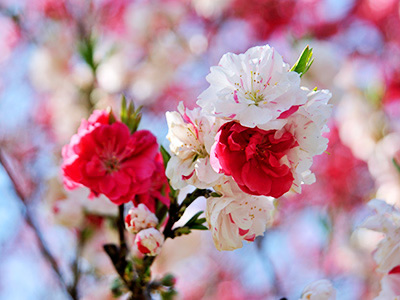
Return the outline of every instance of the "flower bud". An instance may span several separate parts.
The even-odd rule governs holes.
[[[163,284],[165,286],[174,286],[176,283],[176,277],[175,279],[174,275],[170,274],[166,274],[161,280],[161,284]]]
[[[327,280],[323,279],[325,280],[319,280],[312,283],[307,286],[303,291],[302,296],[300,300],[335,300],[336,298],[336,291],[331,282]]]
[[[148,256],[153,256],[157,255],[161,252],[161,248],[164,242],[164,237],[162,233],[156,229],[154,228],[150,228],[142,230],[136,235],[135,242],[135,243],[139,251],[143,254],[150,255]]]
[[[136,207],[132,207],[129,211],[125,219],[125,225],[127,230],[132,233],[137,233],[141,230],[149,228],[156,227],[158,223],[158,220],[154,213],[152,213],[144,204],[140,204]]]

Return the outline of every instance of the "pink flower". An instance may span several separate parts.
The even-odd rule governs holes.
[[[161,252],[161,248],[164,242],[164,237],[162,233],[156,229],[154,228],[149,228],[147,229],[142,230],[136,235],[135,242],[135,243],[138,249],[141,253],[149,256],[153,256],[157,255]]]
[[[297,145],[292,133],[286,132],[278,135],[276,130],[270,130],[266,131],[258,128],[247,128],[236,122],[230,122],[223,125],[215,138],[216,142],[211,150],[211,164],[216,171],[232,176],[241,189],[245,192],[254,195],[262,195],[275,197],[279,197],[288,191],[292,185],[294,178],[289,167],[281,160],[289,150]]]
[[[158,146],[155,138],[149,131],[143,130],[130,134],[129,128],[119,121],[109,125],[109,113],[102,111],[95,111],[87,121],[82,122],[77,134],[72,137],[70,143],[63,148],[62,153],[64,161],[62,167],[64,174],[64,182],[66,187],[71,189],[81,185],[88,187],[94,195],[104,194],[114,203],[118,205],[132,201],[136,195],[146,193],[152,185],[152,177],[156,167],[155,160]]]

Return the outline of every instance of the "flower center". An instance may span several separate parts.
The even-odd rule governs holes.
[[[266,104],[268,102],[265,98],[264,92],[270,84],[271,77],[266,82],[260,74],[254,71],[250,71],[250,78],[246,79],[250,81],[243,80],[243,76],[240,74],[239,82],[235,83],[235,91],[232,93],[236,102],[238,102],[238,95],[243,97],[254,102],[254,105],[258,106],[262,101],[262,104]]]
[[[120,168],[120,163],[117,157],[116,156],[112,156],[112,157],[105,159],[105,161],[104,162],[107,173],[112,173],[118,171]]]
[[[256,93],[259,91],[253,91],[248,94],[248,98],[253,101],[254,101],[255,105],[257,106],[259,102],[263,101],[264,99],[264,95],[262,94]]]

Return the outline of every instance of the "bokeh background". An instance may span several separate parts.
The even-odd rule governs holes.
[[[206,75],[225,52],[243,53],[251,46],[269,44],[276,48],[288,64],[293,64],[307,43],[314,49],[315,62],[302,80],[304,86],[330,89],[332,93],[333,114],[330,121],[329,146],[326,153],[316,158],[313,167],[318,182],[305,188],[301,195],[289,195],[280,200],[274,226],[255,242],[233,252],[219,252],[214,249],[210,232],[199,232],[167,242],[153,269],[155,276],[170,272],[176,275],[180,299],[298,299],[304,286],[316,279],[327,278],[334,282],[340,300],[372,299],[379,294],[379,278],[371,254],[380,236],[355,227],[370,213],[364,203],[377,197],[397,206],[400,200],[400,174],[395,163],[400,161],[400,5],[398,0],[28,0],[0,0],[0,299],[69,299],[54,270],[55,264],[68,285],[73,284],[77,266],[82,271],[77,285],[81,299],[113,299],[110,288],[116,274],[101,247],[105,243],[115,240],[116,234],[109,219],[116,213],[116,207],[103,198],[87,200],[88,190],[64,191],[60,174],[61,149],[76,131],[82,118],[86,118],[93,109],[111,106],[118,112],[122,92],[137,105],[143,105],[142,127],[151,130],[158,138],[159,143],[167,147],[165,112],[175,109],[180,100],[194,108],[197,96],[207,87]],[[205,199],[199,199],[184,218],[205,207]],[[52,263],[45,251],[56,258]]]

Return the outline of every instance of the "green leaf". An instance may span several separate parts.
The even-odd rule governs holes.
[[[123,292],[124,294],[125,287],[124,289],[124,284],[120,278],[116,278],[112,281],[111,286],[110,288],[113,295],[113,296],[117,298],[118,297],[122,296]]]
[[[120,115],[121,121],[125,124],[127,120],[126,102],[126,98],[124,94],[121,97],[121,108]]]
[[[132,101],[129,101],[129,103],[127,113],[128,119],[130,119],[132,114],[136,111],[135,110],[134,105]]]
[[[196,223],[197,219],[204,211],[201,211],[197,213],[193,216],[192,217],[185,225],[186,226],[190,226],[192,224]]]
[[[125,95],[122,95],[121,102],[121,110],[120,117],[122,122],[126,125],[127,125],[131,133],[134,133],[138,129],[142,116],[141,112],[140,111],[142,107],[143,106],[139,106],[139,108],[135,110],[135,107],[133,102],[131,101],[127,101]]]
[[[116,122],[116,120],[115,115],[114,115],[111,107],[107,107],[107,111],[109,114],[109,124],[112,124]]]
[[[190,229],[199,230],[208,230],[208,227],[205,226],[200,224],[195,224],[191,226],[190,225]]]
[[[197,219],[195,223],[198,224],[204,224],[202,223],[206,222],[206,218],[201,218]]]
[[[179,227],[175,229],[174,230],[175,236],[179,236],[183,235],[188,234],[191,232],[190,228],[186,226],[182,227]]]
[[[93,73],[95,73],[99,64],[98,62],[95,62],[94,57],[95,48],[97,43],[97,40],[91,35],[83,40],[79,43],[78,44],[78,52],[83,60],[89,65],[92,70]]]
[[[300,56],[296,63],[293,66],[290,71],[298,72],[297,73],[301,76],[300,77],[306,73],[311,66],[314,60],[313,58],[312,60],[313,49],[311,48],[307,45]]]
[[[160,148],[160,150],[163,160],[165,170],[167,167],[167,165],[171,157],[171,156],[167,150],[161,145]]]
[[[125,268],[125,275],[126,273],[129,277],[131,275],[134,269],[134,267],[132,261],[127,261],[127,264]]]
[[[394,157],[392,160],[392,161],[397,171],[400,173],[400,166],[395,159]]]

